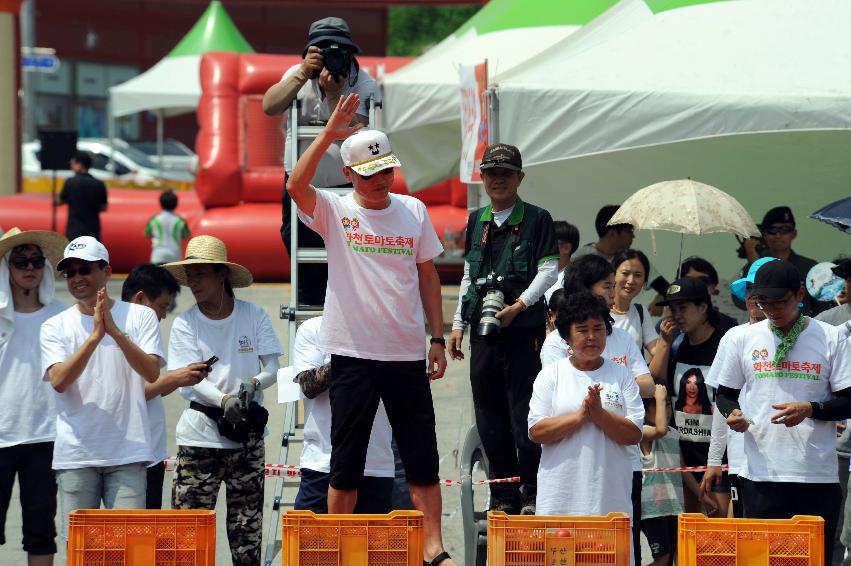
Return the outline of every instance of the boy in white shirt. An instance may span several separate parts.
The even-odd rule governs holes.
[[[167,443],[165,409],[162,398],[180,387],[189,387],[198,383],[208,375],[210,369],[202,360],[162,374],[155,383],[145,383],[145,391],[151,435],[153,461],[147,468],[146,509],[161,509],[165,469],[164,461],[167,456]],[[133,268],[122,285],[122,301],[148,307],[155,312],[159,321],[164,320],[180,289],[179,283],[169,271],[150,262]]]
[[[394,168],[401,166],[384,134],[376,130],[357,132],[361,125],[352,125],[360,100],[355,93],[340,100],[324,129],[297,162],[287,183],[287,190],[298,206],[301,219],[324,239],[328,253],[329,277],[319,346],[331,355],[333,379],[330,392],[332,412],[330,481],[328,500],[330,513],[351,513],[355,506],[366,457],[369,436],[379,400],[383,400],[401,454],[414,504],[424,515],[424,559],[428,564],[450,566],[456,564],[443,549],[440,524],[442,511],[434,414],[429,381],[443,376],[446,366],[439,278],[433,261],[443,250],[422,202],[409,196],[389,194]],[[322,157],[332,142],[344,138],[341,148],[344,176],[354,184],[354,192],[344,197],[316,189],[309,184]],[[423,310],[434,335],[426,356]]]
[[[822,516],[825,520],[824,538],[825,544],[824,564],[830,564],[841,499],[835,452],[835,421],[851,417],[851,363],[847,340],[837,328],[802,315],[804,291],[797,268],[789,262],[777,260],[763,264],[756,273],[751,294],[768,319],[749,326],[748,332],[736,332],[723,352],[719,350],[713,365],[719,364],[717,405],[731,429],[744,434],[745,463],[739,474],[743,492],[744,515],[748,518],[789,518],[797,514]],[[744,403],[739,405],[739,392],[744,393]]]
[[[63,235],[46,231],[22,231],[12,227],[0,240],[0,401],[4,407],[0,415],[0,545],[5,544],[5,520],[16,476],[19,484],[24,552],[28,553],[29,566],[50,566],[56,551],[55,536],[56,486],[52,463],[56,413],[53,390],[42,380],[40,351],[32,345],[37,342],[41,326],[44,321],[68,307],[54,298],[54,267],[62,255],[62,249],[68,241]]]
[[[42,327],[40,336],[43,374],[57,392],[57,428],[53,459],[62,511],[62,537],[67,539],[69,512],[78,509],[99,508],[102,501],[106,508],[141,509],[145,506],[146,466],[153,461],[144,384],[156,382],[164,361],[157,318],[152,309],[109,299],[105,286],[112,273],[106,248],[91,236],[82,236],[69,243],[57,268],[67,280],[68,290],[77,301],[75,305],[46,321]]]

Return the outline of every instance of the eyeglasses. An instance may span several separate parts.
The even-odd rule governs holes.
[[[756,297],[756,302],[759,309],[764,311],[769,310],[776,310],[783,307],[789,303],[790,299],[794,299],[794,295],[790,293],[788,296],[782,299],[774,300],[766,300],[760,297]]]
[[[393,167],[384,169],[370,175],[366,175],[358,174],[362,179],[367,180],[371,179],[377,175],[389,175],[393,173]]]
[[[84,265],[76,269],[71,268],[67,269],[63,272],[63,277],[67,279],[73,278],[77,275],[86,276],[90,275],[94,269],[92,265]]]
[[[790,226],[770,226],[764,228],[763,231],[768,234],[774,235],[781,234],[789,234],[795,231],[795,228]]]
[[[9,261],[17,270],[25,270],[29,264],[35,269],[39,269],[44,268],[46,260],[45,256],[35,256],[29,257],[19,256],[17,257],[11,257]]]

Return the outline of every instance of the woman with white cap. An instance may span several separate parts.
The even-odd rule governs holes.
[[[56,415],[53,390],[49,382],[42,380],[41,351],[38,347],[41,324],[68,307],[54,298],[54,269],[68,240],[58,233],[46,231],[23,231],[13,227],[0,238],[0,403],[4,409],[0,413],[0,544],[5,544],[4,523],[16,474],[19,482],[23,533],[23,550],[28,553],[28,563],[32,566],[51,565],[57,548],[55,542],[56,486],[52,463]]]
[[[181,394],[191,402],[177,424],[178,461],[172,495],[172,506],[176,509],[214,509],[221,482],[225,482],[228,514],[227,529],[234,566],[255,566],[260,562],[265,454],[263,436],[268,415],[262,407],[263,390],[275,383],[281,346],[266,313],[257,305],[235,298],[233,289],[251,286],[253,276],[244,266],[228,261],[225,243],[213,236],[203,235],[194,238],[188,243],[184,260],[164,265],[183,286],[189,287],[197,303],[177,318],[172,326],[169,344],[169,370],[181,367],[199,359],[208,360],[211,370],[207,378],[194,386],[181,388]]]

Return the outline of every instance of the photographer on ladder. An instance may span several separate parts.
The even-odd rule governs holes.
[[[368,125],[367,99],[377,95],[377,84],[367,71],[361,69],[355,55],[362,51],[353,40],[347,22],[341,18],[329,17],[314,22],[309,29],[308,42],[303,52],[303,62],[290,67],[279,82],[269,88],[263,97],[263,110],[269,117],[285,113],[296,98],[300,101],[298,126],[321,125],[325,124],[341,98],[351,93],[358,93],[361,103],[352,122]],[[343,165],[339,143],[334,143],[326,150],[310,183],[319,188],[352,187],[342,172]],[[300,303],[313,305],[323,305],[328,272],[326,264],[306,264],[300,266],[299,289]],[[292,253],[290,242],[291,227],[291,199],[284,189],[282,196],[282,217],[281,236],[288,253]],[[301,247],[323,248],[324,244],[319,236],[299,222],[298,240]],[[291,174],[293,166],[291,150],[284,148],[285,180]],[[299,156],[307,147],[311,140],[302,140],[299,144]],[[287,121],[285,146],[290,140],[290,125]]]
[[[491,508],[511,514],[535,514],[537,475],[541,449],[528,438],[527,421],[533,382],[541,369],[540,350],[545,338],[547,308],[542,295],[556,282],[559,256],[552,218],[548,211],[522,201],[516,194],[523,177],[521,153],[515,146],[495,143],[486,149],[480,167],[483,183],[491,203],[470,214],[467,225],[465,248],[465,267],[449,348],[452,359],[464,359],[461,351],[464,329],[471,324],[471,354],[470,371],[477,428],[489,462],[491,479],[520,476],[521,488],[512,483],[491,484]]]

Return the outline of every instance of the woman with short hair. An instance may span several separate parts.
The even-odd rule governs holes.
[[[546,367],[539,373],[535,381],[528,419],[529,437],[543,446],[538,475],[538,515],[604,515],[610,512],[632,513],[631,492],[632,466],[627,446],[636,444],[641,438],[644,410],[637,385],[629,369],[602,356],[611,327],[607,306],[600,298],[587,291],[571,294],[558,310],[556,326],[559,333],[571,347],[571,355]]]

